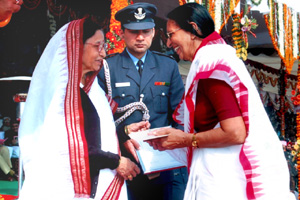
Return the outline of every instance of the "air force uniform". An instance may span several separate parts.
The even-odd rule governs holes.
[[[112,98],[118,103],[118,107],[123,107],[131,103],[142,101],[147,107],[149,111],[150,117],[151,128],[161,127],[170,125],[173,127],[182,129],[183,128],[173,121],[172,116],[173,112],[179,103],[184,92],[184,86],[178,68],[177,62],[168,56],[157,52],[147,51],[144,57],[141,59],[143,62],[141,75],[139,74],[136,63],[138,59],[133,57],[126,49],[121,53],[111,55],[106,58],[109,68],[110,80],[112,92]],[[150,199],[153,192],[152,188],[161,195],[158,199],[182,199],[187,179],[187,170],[185,168],[161,172],[159,177],[149,180],[146,175],[139,175],[132,180],[127,182],[129,195],[129,199]],[[156,6],[146,3],[137,3],[120,10],[116,15],[116,19],[122,22],[122,26],[127,29],[140,30],[153,28],[155,24],[152,18],[156,12]],[[130,138],[124,132],[124,126],[141,121],[144,113],[138,109],[122,122],[118,125],[117,130],[119,138],[121,144]],[[104,68],[102,68],[99,74],[99,82],[102,88],[107,92],[108,88],[104,73]],[[116,120],[124,113],[114,115]],[[145,14],[143,19],[138,18]],[[145,197],[135,198],[140,195]],[[176,195],[172,196],[172,190]],[[125,149],[123,156],[127,153]],[[174,187],[174,185],[178,185],[178,188]],[[132,158],[131,154],[127,156]]]

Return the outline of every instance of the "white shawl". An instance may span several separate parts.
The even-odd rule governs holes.
[[[90,194],[90,184],[87,151],[87,146],[83,132],[84,128],[82,122],[82,114],[76,107],[81,108],[81,103],[71,91],[71,95],[66,95],[70,90],[79,91],[81,68],[75,67],[70,69],[76,70],[69,73],[70,65],[81,66],[81,59],[76,59],[75,55],[81,55],[82,46],[77,37],[81,38],[80,32],[82,28],[82,20],[75,20],[61,28],[50,41],[44,51],[34,71],[23,115],[22,115],[19,133],[20,146],[22,159],[24,165],[25,177],[24,184],[20,193],[20,200],[49,199],[59,199],[63,200],[76,199],[88,199]],[[114,153],[119,153],[119,149],[114,122],[109,104],[102,89],[98,85],[97,79],[92,79],[89,84],[90,88],[88,94],[96,109],[100,118],[101,128],[101,146],[102,150]],[[97,191],[96,196],[97,199],[116,199],[117,192],[111,190],[122,187],[119,199],[127,199],[126,187],[116,174],[115,170],[104,169],[100,171]],[[74,46],[67,45],[66,40],[72,40]]]

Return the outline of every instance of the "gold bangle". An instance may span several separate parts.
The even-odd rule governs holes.
[[[194,133],[192,137],[192,147],[197,148],[198,148],[198,143],[196,139],[196,133]]]
[[[125,125],[124,128],[125,134],[128,135],[129,134],[127,125]]]

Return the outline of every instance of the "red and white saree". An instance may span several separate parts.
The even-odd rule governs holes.
[[[232,87],[235,93],[247,130],[247,137],[244,145],[237,145],[221,148],[207,148],[189,149],[190,173],[184,200],[217,200],[221,199],[228,200],[260,199],[271,200],[278,200],[289,199],[289,172],[280,141],[275,133],[263,106],[255,86],[244,64],[235,54],[235,49],[225,43],[217,33],[214,33],[206,38],[200,48],[197,52],[191,66],[186,83],[186,89],[184,97],[174,113],[174,117],[178,123],[183,124],[185,132],[194,133],[194,125],[195,107],[197,87],[199,79],[212,78],[222,80]]]

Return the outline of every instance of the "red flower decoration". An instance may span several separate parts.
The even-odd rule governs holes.
[[[117,35],[120,35],[120,29],[116,29],[115,32]]]
[[[112,38],[109,38],[112,43],[115,43],[116,42],[116,38],[113,34],[111,37]]]
[[[112,28],[113,31],[119,30],[119,26],[117,25],[113,25]]]
[[[111,32],[107,32],[106,34],[106,38],[110,39],[114,36]]]

